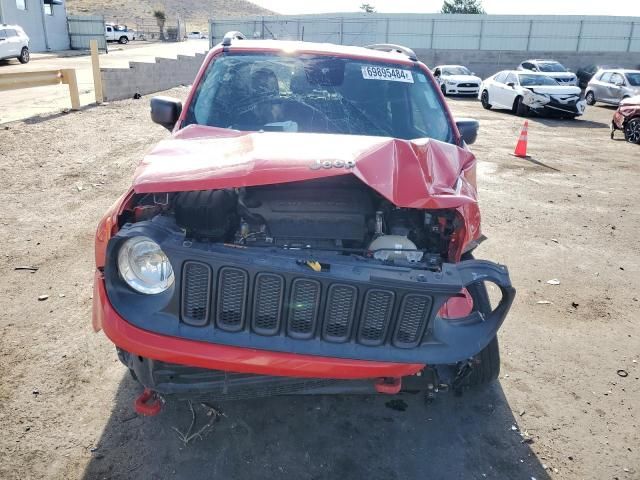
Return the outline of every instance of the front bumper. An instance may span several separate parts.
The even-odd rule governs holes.
[[[586,107],[586,103],[583,99],[576,102],[563,103],[552,98],[551,101],[545,104],[541,105],[534,104],[529,106],[531,110],[538,114],[548,116],[564,116],[568,115],[575,116],[581,116],[584,112]]]
[[[184,239],[184,233],[165,223],[141,222],[124,228],[109,242],[104,278],[96,278],[98,304],[94,307],[97,323],[121,349],[152,359],[219,370],[286,376],[350,378],[369,378],[383,376],[402,376],[416,372],[424,365],[453,364],[475,356],[494,338],[508,311],[515,295],[506,268],[489,262],[472,260],[454,264],[444,264],[440,272],[384,265],[358,258],[322,252],[245,249]],[[134,293],[120,278],[115,261],[119,247],[126,239],[142,234],[157,241],[172,263],[176,276],[174,286],[159,296]],[[445,302],[484,282],[496,284],[503,296],[497,306],[475,311],[461,318],[447,319],[438,314]],[[306,265],[311,256],[324,267],[317,273]]]
[[[448,94],[471,95],[478,95],[479,90],[480,86],[470,87],[464,87],[457,85],[446,85],[445,83],[445,87]]]

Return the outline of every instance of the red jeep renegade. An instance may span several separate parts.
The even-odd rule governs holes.
[[[119,199],[100,222],[96,237],[93,329],[103,330],[115,345],[121,360],[148,392],[233,399],[277,394],[344,393],[398,393],[403,387],[431,391],[448,386],[455,388],[491,381],[500,373],[497,334],[515,296],[506,267],[472,258],[471,252],[482,239],[475,176],[476,160],[465,144],[474,142],[479,123],[468,119],[454,120],[431,73],[409,49],[394,45],[373,45],[365,48],[298,42],[248,40],[233,31],[208,54],[185,103],[161,96],[151,99],[151,118],[173,132],[152,150],[137,168],[131,189]],[[484,283],[494,283],[501,297],[491,305]]]

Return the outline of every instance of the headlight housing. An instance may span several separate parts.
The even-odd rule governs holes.
[[[137,236],[128,239],[121,246],[118,252],[118,269],[123,280],[133,289],[143,294],[158,294],[164,292],[173,285],[175,279],[173,269],[168,258],[156,242],[146,236]]]
[[[450,80],[446,80],[445,84],[446,83],[448,85],[452,86],[456,85],[456,82]]]

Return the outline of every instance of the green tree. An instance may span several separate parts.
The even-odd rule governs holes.
[[[448,14],[484,14],[486,13],[483,8],[480,0],[444,0],[443,7],[442,5],[441,13]]]
[[[375,13],[376,11],[374,6],[368,3],[363,3],[362,5],[361,3],[360,9],[364,11],[366,13]]]
[[[164,29],[166,21],[166,13],[162,10],[154,10],[153,15],[155,18],[160,31],[160,40],[165,40]]]

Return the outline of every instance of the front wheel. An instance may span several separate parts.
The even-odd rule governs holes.
[[[30,60],[30,53],[28,48],[27,47],[23,47],[21,51],[21,53],[18,59],[20,63],[25,64],[29,62]]]
[[[625,140],[631,143],[640,144],[640,117],[631,120],[627,122],[624,128],[624,132]]]
[[[124,36],[122,36],[121,38],[120,36],[119,43],[122,44],[127,44],[129,41],[128,37]]]
[[[592,91],[588,91],[590,92],[587,92],[585,97],[587,105],[593,106],[596,102],[595,96],[593,92]]]
[[[445,85],[443,83],[441,86],[441,90],[444,96],[447,96],[447,90]]]
[[[475,387],[487,384],[493,382],[499,377],[500,369],[500,358],[498,341],[497,336],[492,339],[488,345],[475,356],[471,371],[464,381],[462,386]],[[488,314],[492,309],[488,293],[484,283],[475,283],[467,287],[474,303],[474,309],[484,314]]]
[[[513,110],[515,114],[522,117],[528,115],[530,111],[529,107],[523,104],[522,101],[522,97],[518,96],[515,101],[514,104]]]
[[[481,103],[483,107],[484,108],[488,110],[492,108],[492,106],[489,102],[489,95],[487,90],[483,90],[482,94],[481,95]]]

